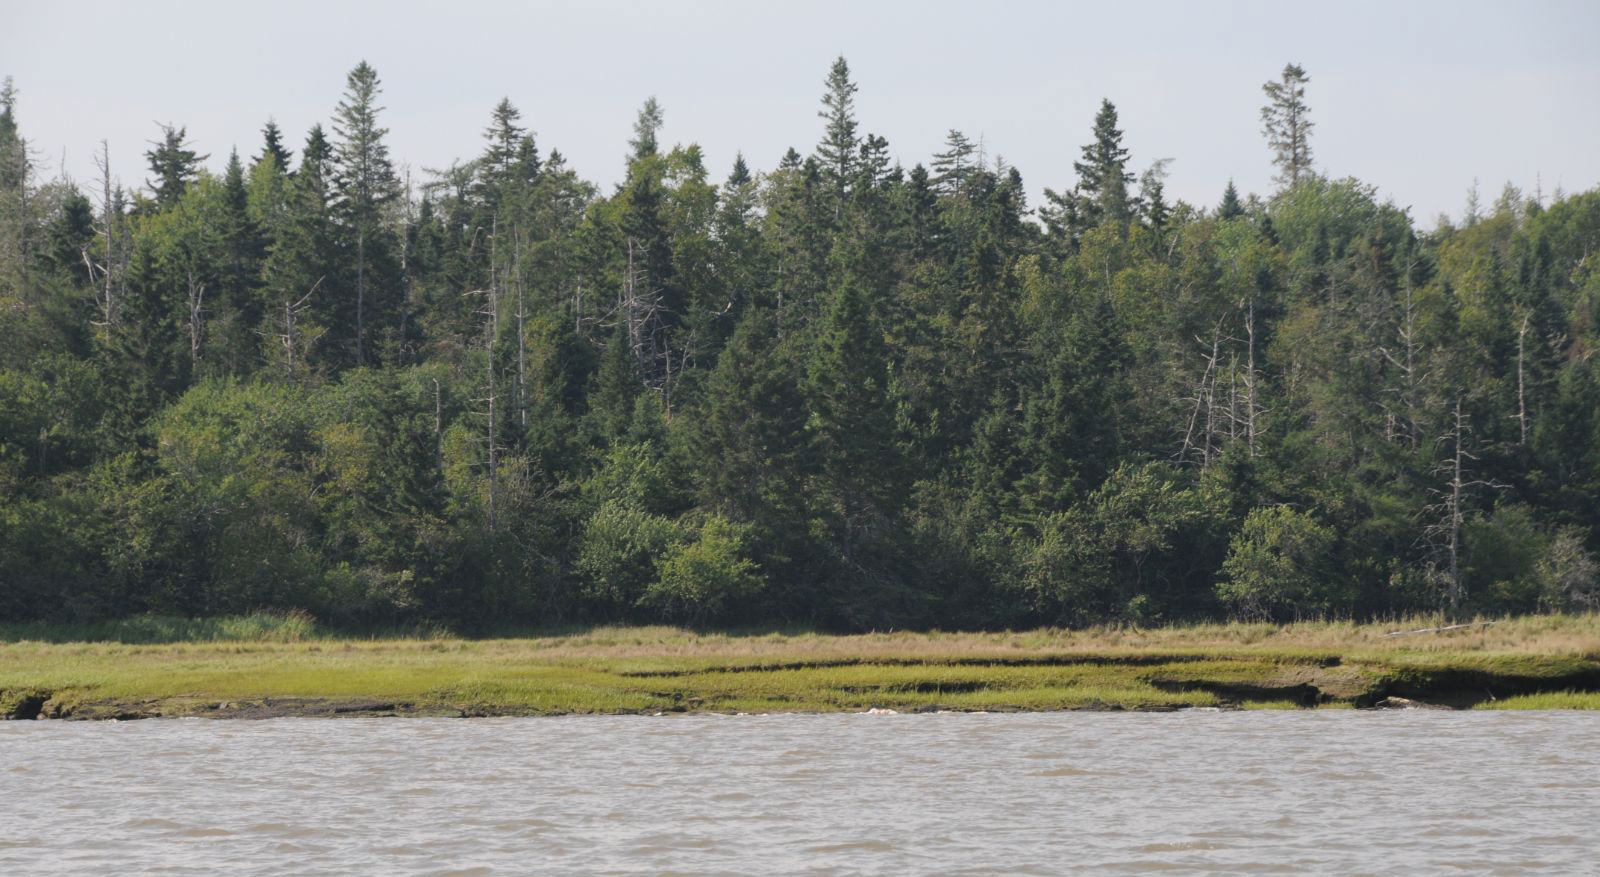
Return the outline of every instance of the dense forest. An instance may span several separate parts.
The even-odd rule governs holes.
[[[124,188],[103,150],[97,180],[43,179],[26,138],[26,105],[7,81],[0,131],[0,620],[86,620],[149,612],[197,615],[293,609],[351,627],[433,622],[467,630],[606,621],[868,628],[1131,624],[1211,618],[1371,617],[1421,610],[1494,613],[1597,608],[1600,581],[1600,191],[1527,195],[1513,188],[1427,230],[1365,183],[1316,170],[1307,72],[1292,64],[1264,85],[1261,158],[1279,169],[1275,192],[1249,196],[1218,180],[1216,204],[1172,203],[1162,190],[1166,161],[1134,162],[1109,100],[1086,125],[1074,172],[1029,206],[1021,174],[957,130],[928,162],[905,169],[855,115],[856,86],[842,57],[825,76],[815,147],[785,153],[771,170],[706,168],[700,147],[660,142],[664,108],[646,100],[626,146],[624,182],[603,193],[537,140],[509,100],[488,111],[476,157],[412,178],[388,153],[376,70],[356,65],[330,120],[293,143],[269,120],[258,149],[229,155],[216,175],[179,125],[161,130],[143,187]]]

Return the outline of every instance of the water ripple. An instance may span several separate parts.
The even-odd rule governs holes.
[[[327,874],[788,874],[1329,873],[1333,874],[1588,873],[1600,852],[1591,817],[1600,780],[1600,724],[1578,713],[1471,714],[1430,712],[1377,715],[1357,713],[1000,714],[609,717],[469,720],[383,719],[0,724],[0,874],[134,873]]]

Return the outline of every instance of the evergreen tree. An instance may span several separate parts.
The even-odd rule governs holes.
[[[706,503],[737,521],[750,521],[769,528],[779,521],[790,522],[803,506],[803,479],[811,468],[812,447],[805,430],[806,404],[800,372],[790,355],[779,345],[776,322],[769,310],[754,308],[741,320],[707,383],[704,408],[690,423],[690,448]]]
[[[263,145],[261,151],[254,162],[258,163],[270,157],[275,163],[277,168],[287,175],[291,169],[292,152],[286,149],[282,143],[282,133],[275,121],[269,118],[262,130],[263,138]]]
[[[262,316],[257,286],[260,280],[266,242],[260,229],[251,214],[244,170],[237,151],[233,149],[222,181],[221,226],[219,230],[224,263],[219,270],[219,288],[216,300],[222,313],[215,332],[221,365],[226,372],[239,375],[253,370],[259,360],[258,327]]]
[[[945,194],[950,194],[960,189],[967,176],[977,169],[977,147],[960,131],[952,129],[947,134],[945,151],[934,155],[932,163],[934,184]]]
[[[162,124],[163,137],[160,142],[152,142],[153,149],[145,153],[153,178],[146,183],[154,195],[156,208],[167,208],[177,203],[189,186],[196,179],[201,165],[210,155],[198,155],[186,142],[186,129]]]
[[[347,234],[353,238],[354,300],[350,313],[353,331],[351,365],[364,366],[375,351],[369,341],[371,330],[384,328],[399,305],[397,282],[392,265],[388,261],[389,234],[386,224],[386,211],[399,195],[399,187],[384,139],[389,130],[378,125],[378,116],[383,109],[376,104],[382,88],[375,69],[362,60],[347,76],[346,91],[335,112],[334,130],[338,138],[335,148],[336,205]]]
[[[634,414],[636,400],[640,393],[641,385],[635,366],[633,353],[630,349],[631,340],[626,323],[618,319],[604,351],[590,396],[590,413],[598,438],[604,443],[616,442],[626,435]]]
[[[479,161],[479,173],[483,200],[491,214],[497,212],[506,188],[515,179],[520,165],[524,163],[524,128],[518,124],[522,113],[504,97],[492,111],[490,126],[484,130],[485,150]],[[527,145],[531,148],[531,138],[526,138]],[[536,168],[536,153],[533,159]]]
[[[1162,159],[1153,163],[1140,178],[1141,186],[1139,200],[1145,222],[1158,234],[1165,229],[1170,217],[1170,209],[1164,198],[1164,182],[1168,173],[1167,166],[1172,159]]]
[[[895,500],[894,491],[899,467],[893,453],[893,417],[888,401],[887,353],[881,333],[873,326],[871,305],[857,283],[848,279],[837,291],[822,322],[808,366],[808,392],[811,414],[808,426],[819,442],[823,469],[846,508],[846,517],[870,510],[886,510]]]
[[[1261,109],[1262,131],[1274,156],[1273,162],[1279,169],[1278,182],[1287,189],[1296,186],[1312,170],[1312,154],[1309,142],[1310,129],[1315,125],[1308,118],[1309,108],[1304,100],[1306,83],[1310,81],[1303,68],[1296,64],[1286,64],[1278,81],[1269,81],[1262,86],[1269,102]]]
[[[1083,220],[1088,228],[1104,222],[1125,224],[1130,216],[1128,185],[1135,177],[1126,170],[1129,153],[1122,145],[1123,132],[1118,128],[1117,108],[1107,99],[1103,99],[1094,121],[1094,141],[1082,147],[1082,159],[1073,163],[1079,178],[1078,189]]]
[[[854,111],[854,97],[859,88],[851,79],[848,64],[842,54],[834,62],[825,81],[826,91],[822,100],[823,109],[817,114],[825,123],[823,136],[817,147],[817,157],[836,200],[836,215],[842,209],[846,190],[853,177],[858,145],[857,130],[858,125]]]
[[[319,124],[309,130],[299,169],[289,183],[284,213],[267,231],[268,245],[262,269],[262,330],[267,350],[266,359],[291,376],[299,375],[315,364],[318,341],[339,314],[338,298],[347,287],[332,215],[332,151]]]
[[[1218,219],[1227,220],[1240,217],[1245,215],[1245,210],[1232,180],[1230,179],[1224,192],[1223,197],[1217,211]]]
[[[630,162],[657,155],[659,151],[658,135],[664,121],[664,111],[655,97],[651,95],[642,105],[633,126],[634,137],[628,141],[631,148]]]

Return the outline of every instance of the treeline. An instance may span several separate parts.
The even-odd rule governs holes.
[[[662,107],[647,100],[628,144],[624,182],[604,193],[539,144],[509,100],[493,108],[478,157],[412,179],[387,153],[375,70],[357,65],[331,120],[292,145],[271,121],[258,152],[230,155],[217,176],[178,126],[151,145],[147,186],[123,189],[103,149],[99,180],[39,179],[9,82],[0,123],[0,619],[45,621],[299,608],[338,625],[440,622],[466,628],[608,620],[960,628],[1237,617],[1366,616],[1433,609],[1491,612],[1595,609],[1600,593],[1600,191],[1530,198],[1514,189],[1428,231],[1366,184],[1314,170],[1305,71],[1292,65],[1266,86],[1263,128],[1280,187],[1263,198],[1221,186],[1214,206],[1168,201],[1162,161],[1135,168],[1110,101],[1095,116],[1075,174],[1030,208],[1020,173],[956,130],[930,162],[905,169],[855,117],[855,85],[842,58],[826,76],[820,142],[757,173],[741,157],[718,183],[697,146],[661,143]]]

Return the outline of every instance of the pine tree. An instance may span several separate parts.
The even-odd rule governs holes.
[[[188,187],[197,177],[200,166],[210,155],[198,155],[186,142],[186,129],[162,124],[163,136],[161,142],[152,142],[153,149],[145,153],[151,171],[154,176],[147,184],[154,195],[156,207],[162,209],[176,204]]]
[[[1312,169],[1312,154],[1309,142],[1310,131],[1314,124],[1307,117],[1310,109],[1304,101],[1305,86],[1310,80],[1299,65],[1287,64],[1281,74],[1280,80],[1264,83],[1263,90],[1270,102],[1261,109],[1262,131],[1274,156],[1273,162],[1279,169],[1278,182],[1286,188],[1294,188]]]

